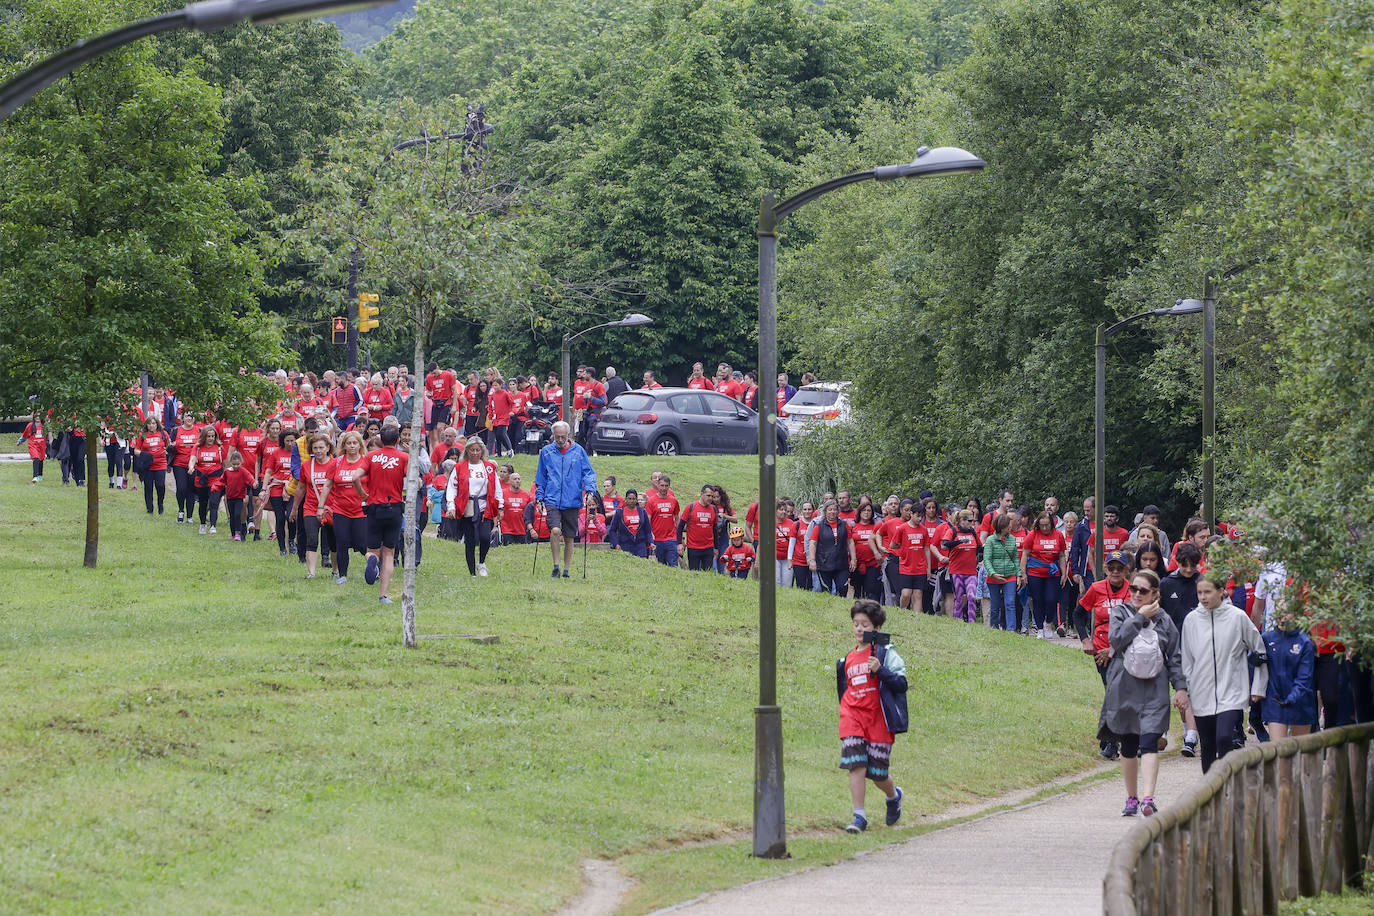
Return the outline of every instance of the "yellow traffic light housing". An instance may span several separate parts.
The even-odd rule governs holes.
[[[337,316],[331,319],[332,335],[332,343],[338,345],[343,345],[347,343],[347,319],[341,316]]]
[[[377,317],[379,313],[379,306],[374,303],[380,302],[378,294],[372,293],[360,293],[358,297],[358,333],[365,333],[379,327],[379,321]]]

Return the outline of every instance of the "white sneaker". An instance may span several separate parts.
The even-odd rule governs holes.
[[[479,563],[477,567],[477,575],[480,577],[484,577],[488,576],[488,571],[486,565],[483,563]]]
[[[255,526],[254,522],[250,521],[247,524],[247,531],[252,531],[256,530],[256,526]]]
[[[348,582],[346,576],[338,576],[336,579],[336,585],[344,585]]]
[[[213,525],[209,527],[209,534],[215,534],[217,529]]]

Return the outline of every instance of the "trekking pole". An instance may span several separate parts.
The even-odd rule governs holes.
[[[587,576],[587,557],[588,543],[589,539],[587,530],[584,530],[583,535],[584,556],[583,571],[582,577],[585,582]],[[586,527],[590,528],[590,509],[589,511],[588,526]]]
[[[531,542],[534,547],[534,555],[532,569],[532,577],[537,573],[537,564],[539,552],[539,542],[537,538],[532,538]]]

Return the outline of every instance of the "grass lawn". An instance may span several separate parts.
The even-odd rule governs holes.
[[[753,584],[673,570],[606,551],[592,551],[587,580],[550,581],[547,552],[531,578],[531,546],[493,551],[490,579],[470,579],[455,545],[426,542],[418,617],[420,634],[497,633],[499,645],[425,639],[415,651],[400,648],[400,602],[383,611],[356,571],[347,586],[304,580],[301,567],[264,543],[239,544],[144,514],[140,495],[103,489],[100,567],[81,568],[85,495],[62,486],[55,466],[42,486],[29,487],[26,464],[0,464],[0,635],[0,885],[6,910],[234,912],[375,911],[544,913],[555,910],[580,890],[579,859],[609,856],[640,881],[626,906],[638,913],[712,889],[834,860],[915,832],[879,827],[858,838],[837,832],[849,813],[845,779],[838,769],[833,661],[851,647],[846,602],[788,590],[779,598],[780,698],[784,713],[789,830],[828,832],[792,840],[790,862],[758,861],[747,856],[751,821],[757,606]],[[898,740],[893,768],[913,810],[925,813],[1085,769],[1095,761],[1094,728],[1101,684],[1082,654],[944,619],[902,617],[887,626],[909,666],[913,733]],[[653,467],[669,471],[680,499],[708,480],[728,487],[743,512],[756,459],[596,459],[598,470],[640,487]],[[685,840],[722,839],[722,843],[678,848]],[[533,458],[515,462],[531,481]]]

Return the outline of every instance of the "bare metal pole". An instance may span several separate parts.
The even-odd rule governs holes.
[[[1218,518],[1214,491],[1215,476],[1214,461],[1214,441],[1216,432],[1215,404],[1216,400],[1215,353],[1216,318],[1216,290],[1213,275],[1209,272],[1206,279],[1204,295],[1203,398],[1203,449],[1202,472],[1202,517],[1209,526],[1215,524]]]

